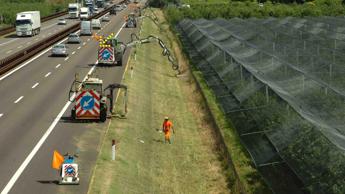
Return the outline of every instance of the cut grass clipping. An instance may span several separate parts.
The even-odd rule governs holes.
[[[103,145],[98,158],[89,190],[89,193],[229,193],[230,191],[227,187],[226,177],[223,173],[222,163],[217,152],[211,129],[204,118],[203,106],[194,98],[196,94],[189,81],[188,77],[176,77],[167,58],[161,55],[162,51],[158,43],[140,45],[136,50],[136,61],[132,54],[129,65],[133,68],[133,76],[130,69],[126,72],[124,82],[129,88],[129,101],[127,119],[113,119],[105,136]],[[176,133],[172,135],[172,145],[164,144],[164,134],[159,132],[165,115],[169,116],[174,125]],[[164,42],[168,43],[166,32],[160,32],[157,26],[146,18],[143,22],[141,38],[153,34],[162,38]],[[117,140],[116,161],[111,160],[111,139]],[[120,95],[117,101],[116,112],[120,112],[123,107],[123,100]],[[159,20],[163,22],[163,17],[159,11]]]

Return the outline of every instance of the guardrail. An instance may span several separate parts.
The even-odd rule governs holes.
[[[69,12],[67,11],[63,11],[61,12],[55,13],[51,15],[47,16],[41,18],[41,22],[43,22],[59,17],[67,14]],[[7,34],[11,32],[14,32],[15,30],[15,26],[10,26],[8,27],[7,27],[0,29],[0,36]]]
[[[23,62],[29,59],[33,56],[37,54],[45,49],[50,47],[50,46],[68,36],[70,33],[75,32],[80,29],[80,22],[68,28],[51,36],[36,43],[17,52],[1,60],[0,61],[0,75],[3,74]],[[114,5],[88,18],[88,20],[98,18],[104,15],[110,11],[115,5]]]

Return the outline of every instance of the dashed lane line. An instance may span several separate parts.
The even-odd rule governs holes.
[[[39,84],[38,82],[36,83],[32,86],[32,89],[36,88]]]
[[[24,97],[25,96],[23,96],[19,97],[16,101],[13,102],[16,104],[21,101]]]
[[[5,114],[1,113],[0,116],[0,118]]]
[[[67,57],[63,60],[67,61],[69,58],[70,57]]]
[[[81,47],[80,45],[77,49],[79,50]]]
[[[49,72],[44,76],[47,77],[52,74],[51,73],[51,72]]]
[[[22,45],[21,45],[16,48],[22,48]]]
[[[60,64],[59,64],[54,67],[57,68],[58,68],[62,65]]]
[[[10,50],[5,53],[8,54],[12,52],[12,50]]]
[[[73,51],[72,54],[73,55],[77,52]]]
[[[86,42],[84,42],[83,45],[86,45]]]

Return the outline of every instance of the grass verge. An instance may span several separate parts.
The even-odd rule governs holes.
[[[187,73],[177,78],[166,57],[161,55],[162,50],[157,43],[139,46],[136,50],[136,58],[132,54],[129,65],[134,69],[126,72],[123,83],[129,87],[129,103],[127,119],[113,119],[105,136],[96,165],[88,193],[229,193],[227,175],[224,171],[229,172],[224,165],[223,159],[214,136],[214,130],[202,99],[192,77]],[[141,38],[153,34],[160,37],[168,46],[172,50],[176,50],[176,42],[168,37],[172,34],[167,30],[160,30],[151,20],[143,20]],[[176,132],[172,137],[172,145],[164,144],[164,135],[159,132],[163,119],[166,115],[170,117],[175,126]],[[111,139],[117,140],[117,153],[115,161],[111,161]],[[123,99],[121,94],[116,104],[116,112],[121,112],[123,107]],[[162,13],[158,11],[158,17],[161,22],[164,18]]]
[[[236,193],[240,193],[244,192],[246,193],[267,194],[272,192],[265,183],[259,172],[254,166],[250,156],[245,148],[241,143],[241,141],[235,128],[230,121],[225,115],[219,106],[215,95],[211,89],[207,85],[201,72],[194,68],[189,68],[190,72],[193,76],[194,80],[197,85],[199,91],[201,91],[203,98],[202,100],[206,103],[205,107],[208,109],[210,122],[215,124],[214,128],[216,135],[215,135],[221,150],[223,156],[225,157],[223,162],[227,162],[227,169],[228,167],[227,175],[230,189]],[[182,51],[178,56],[179,61],[188,61]],[[175,38],[178,45],[173,47],[183,47],[180,41]],[[176,37],[176,35],[172,35],[168,37]],[[193,65],[186,64],[188,67]]]

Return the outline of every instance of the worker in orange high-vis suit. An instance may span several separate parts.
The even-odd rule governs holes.
[[[171,132],[172,129],[173,133],[175,133],[173,127],[173,125],[171,121],[170,122],[168,117],[165,117],[162,127],[162,131],[164,132],[165,136],[165,144],[168,140],[169,144],[171,144],[170,138]]]

